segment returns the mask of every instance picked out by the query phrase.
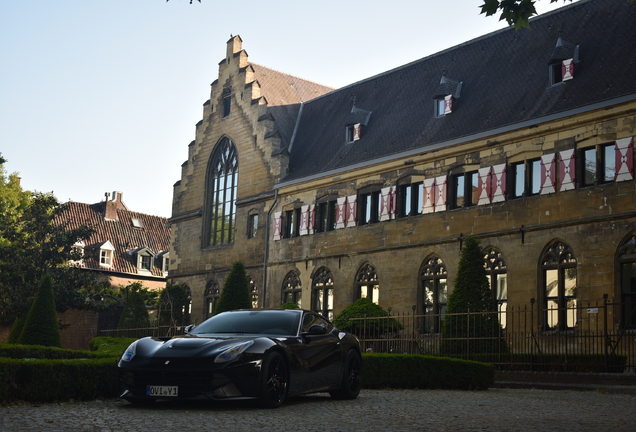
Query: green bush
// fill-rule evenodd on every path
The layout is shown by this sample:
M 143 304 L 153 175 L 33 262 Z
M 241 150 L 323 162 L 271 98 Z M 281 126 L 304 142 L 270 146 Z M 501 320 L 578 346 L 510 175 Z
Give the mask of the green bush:
M 235 262 L 226 280 L 214 313 L 216 314 L 227 311 L 238 309 L 252 309 L 251 295 L 249 287 L 249 283 L 243 262 Z
M 282 304 L 280 307 L 280 309 L 299 309 L 299 308 L 297 304 L 293 302 L 289 302 Z
M 97 354 L 120 357 L 128 346 L 138 338 L 124 338 L 102 337 L 95 337 L 89 343 L 90 350 Z
M 334 325 L 341 330 L 350 332 L 360 336 L 364 333 L 378 337 L 382 335 L 393 333 L 402 329 L 404 327 L 394 318 L 390 318 L 388 312 L 378 305 L 374 303 L 368 298 L 361 298 L 354 303 L 346 307 L 334 320 Z M 366 320 L 356 320 L 352 318 L 366 318 Z M 369 318 L 378 318 L 376 319 L 367 319 Z
M 183 286 L 176 284 L 167 284 L 160 294 L 158 304 L 159 309 L 158 318 L 159 325 L 163 326 L 182 325 L 188 325 L 190 319 L 187 311 L 190 300 L 186 291 Z
M 39 287 L 25 321 L 24 326 L 18 339 L 18 343 L 22 344 L 61 347 L 61 341 L 55 301 L 51 277 L 47 274 L 42 277 Z
M 494 366 L 482 363 L 448 358 L 405 354 L 363 354 L 363 387 L 371 389 L 385 388 L 420 389 L 450 389 L 473 390 L 484 390 L 490 387 L 494 382 Z
M 108 353 L 79 350 L 72 350 L 54 347 L 49 347 L 33 345 L 22 345 L 16 344 L 0 343 L 0 358 L 27 359 L 79 359 L 113 357 L 113 355 Z
M 139 283 L 135 283 L 138 285 L 132 284 L 128 292 L 127 298 L 118 324 L 118 329 L 124 329 L 145 328 L 150 327 L 150 321 L 148 312 L 146 308 L 143 296 L 139 289 L 142 285 Z
M 63 400 L 88 400 L 100 397 L 118 397 L 120 388 L 118 377 L 117 358 L 106 358 L 86 360 L 77 359 L 67 360 L 22 360 L 6 358 L 0 358 L 0 402 L 14 401 L 18 400 L 32 402 L 49 402 Z

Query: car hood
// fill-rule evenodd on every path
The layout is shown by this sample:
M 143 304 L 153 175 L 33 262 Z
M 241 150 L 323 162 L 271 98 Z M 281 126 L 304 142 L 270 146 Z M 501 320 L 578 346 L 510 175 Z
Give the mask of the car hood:
M 137 348 L 137 354 L 142 356 L 166 358 L 185 357 L 194 357 L 211 355 L 215 355 L 230 346 L 241 342 L 256 339 L 253 337 L 207 337 L 185 336 L 171 339 L 167 341 L 163 341 L 153 338 L 145 338 L 139 340 Z

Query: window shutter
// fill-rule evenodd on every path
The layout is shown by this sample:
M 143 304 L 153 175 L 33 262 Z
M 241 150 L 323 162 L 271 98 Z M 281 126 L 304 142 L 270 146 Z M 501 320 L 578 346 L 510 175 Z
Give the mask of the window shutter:
M 479 179 L 478 184 L 479 192 L 478 205 L 490 204 L 491 200 L 492 194 L 491 187 L 492 189 L 492 183 L 491 179 L 492 175 L 492 167 L 485 167 L 478 170 L 478 175 Z
M 541 195 L 555 193 L 555 181 L 556 177 L 555 162 L 555 154 L 548 154 L 541 157 L 541 188 L 540 193 Z
M 446 190 L 447 176 L 440 176 L 435 179 L 436 185 L 436 195 L 434 211 L 436 212 L 445 211 L 446 209 Z
M 634 162 L 633 141 L 633 137 L 616 140 L 615 149 L 616 166 L 615 181 L 617 182 L 630 180 L 634 179 Z
M 282 225 L 283 217 L 282 212 L 275 212 L 274 214 L 272 224 L 273 222 L 273 239 L 276 240 L 280 240 L 282 236 Z
M 352 227 L 357 225 L 357 195 L 352 195 L 347 198 L 347 215 L 346 226 Z
M 391 187 L 390 200 L 390 210 L 389 214 L 391 219 L 395 219 L 397 215 L 397 189 L 396 185 Z
M 452 111 L 453 100 L 453 96 L 451 95 L 446 95 L 444 99 L 444 115 L 450 114 Z
M 359 123 L 353 125 L 353 141 L 356 141 L 360 139 L 361 131 L 361 124 Z
M 309 222 L 309 205 L 304 205 L 302 206 L 301 207 L 300 222 L 299 231 L 299 235 L 306 235 L 308 234 Z
M 423 181 L 423 204 L 422 213 L 429 213 L 434 212 L 435 182 L 435 178 L 430 178 Z
M 316 209 L 316 205 L 314 204 L 309 205 L 309 206 L 307 214 L 308 214 L 308 234 L 311 234 L 310 235 L 315 233 L 315 223 Z
M 491 203 L 501 202 L 505 201 L 506 197 L 506 171 L 507 173 L 506 163 L 492 166 L 492 171 L 491 178 L 492 182 L 491 191 Z
M 574 78 L 574 60 L 572 59 L 567 59 L 562 62 L 562 81 L 565 81 L 570 80 Z
M 569 149 L 571 150 L 566 150 L 559 153 L 559 186 L 558 191 L 564 191 L 571 190 L 575 189 L 575 171 L 576 173 L 575 164 L 575 153 L 574 149 Z
M 381 188 L 381 198 L 380 211 L 380 221 L 385 221 L 390 220 L 391 212 L 391 187 Z
M 336 212 L 336 224 L 335 228 L 337 229 L 346 228 L 346 197 L 342 197 L 337 199 Z

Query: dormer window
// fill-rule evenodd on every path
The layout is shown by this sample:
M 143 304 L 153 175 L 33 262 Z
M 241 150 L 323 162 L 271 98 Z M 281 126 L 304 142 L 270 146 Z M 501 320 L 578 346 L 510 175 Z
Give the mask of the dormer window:
M 128 252 L 136 258 L 136 266 L 139 273 L 144 273 L 148 274 L 152 273 L 153 266 L 154 260 L 154 253 L 150 249 L 146 247 L 142 247 Z
M 100 266 L 105 267 L 113 267 L 113 262 L 114 248 L 110 241 L 105 241 L 100 247 Z
M 352 143 L 361 139 L 362 135 L 362 129 L 367 126 L 372 112 L 356 107 L 354 100 L 354 104 L 345 124 L 346 128 L 346 143 L 348 144 Z
M 575 64 L 579 62 L 579 46 L 568 42 L 559 37 L 556 46 L 548 63 L 549 67 L 550 80 L 550 84 L 553 85 L 573 79 L 574 75 Z
M 455 99 L 459 99 L 462 83 L 448 78 L 446 76 L 442 76 L 440 83 L 433 97 L 435 104 L 435 117 L 442 117 L 452 113 Z
M 356 123 L 358 124 L 347 126 L 347 143 L 352 143 L 360 139 L 361 126 L 360 123 Z
M 74 244 L 71 251 L 71 264 L 73 264 L 77 265 L 82 264 L 82 260 L 84 253 L 85 244 L 83 241 L 79 241 Z
M 138 228 L 143 228 L 143 224 L 141 220 L 137 218 L 131 218 L 131 222 L 133 226 L 133 227 Z

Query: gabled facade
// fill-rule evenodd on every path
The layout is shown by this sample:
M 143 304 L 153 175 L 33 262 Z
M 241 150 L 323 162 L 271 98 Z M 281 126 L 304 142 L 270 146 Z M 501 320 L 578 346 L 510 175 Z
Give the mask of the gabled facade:
M 480 237 L 495 297 L 502 308 L 536 302 L 547 308 L 608 297 L 626 306 L 612 318 L 617 326 L 636 326 L 632 312 L 636 299 L 636 221 L 633 138 L 636 134 L 635 26 L 636 7 L 619 0 L 583 0 L 532 20 L 531 30 L 504 29 L 337 90 L 333 90 L 251 64 L 238 36 L 230 39 L 201 122 L 173 194 L 171 281 L 188 285 L 192 293 L 193 317 L 208 317 L 233 261 L 243 260 L 252 279 L 258 306 L 276 307 L 288 300 L 331 317 L 363 295 L 394 311 L 442 314 L 457 271 L 462 238 L 470 234 Z M 539 328 L 571 328 L 595 316 L 572 317 L 548 314 L 536 318 Z M 437 332 L 438 321 L 421 331 Z
M 125 286 L 137 281 L 142 282 L 145 287 L 152 289 L 161 289 L 165 287 L 169 263 L 170 229 L 167 218 L 130 211 L 123 202 L 121 192 L 113 192 L 110 198 L 107 193 L 104 201 L 94 204 L 71 202 L 65 203 L 66 209 L 55 222 L 73 228 L 86 224 L 95 231 L 91 238 L 75 246 L 84 255 L 81 260 L 72 262 L 71 265 L 84 269 L 101 273 L 114 286 Z

